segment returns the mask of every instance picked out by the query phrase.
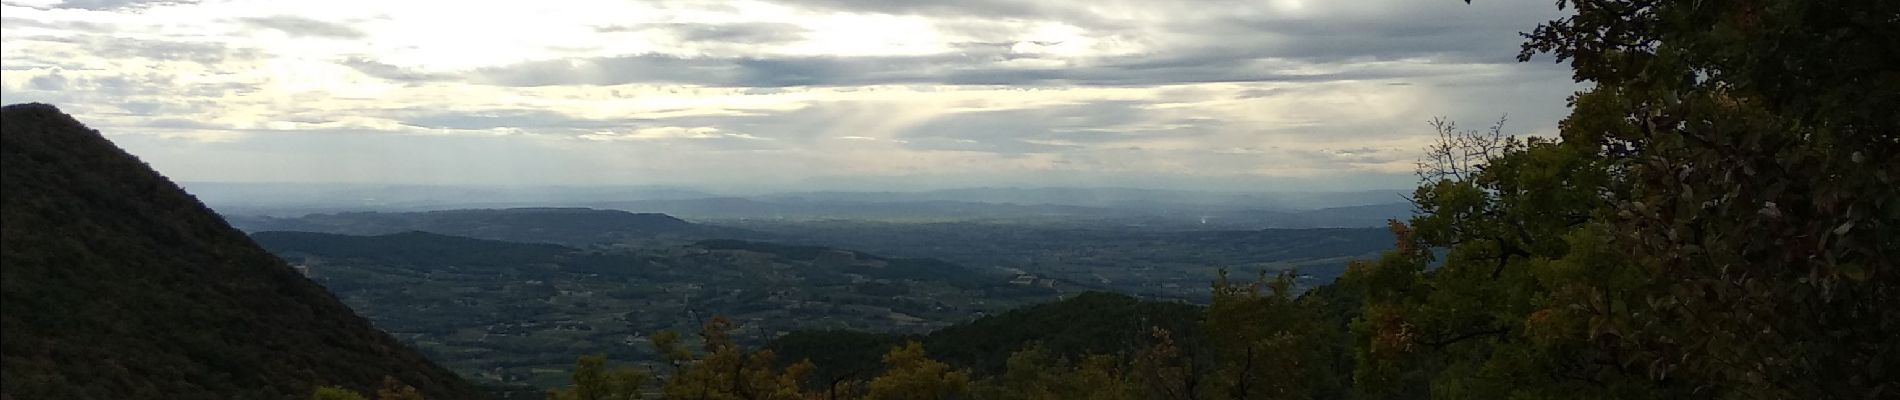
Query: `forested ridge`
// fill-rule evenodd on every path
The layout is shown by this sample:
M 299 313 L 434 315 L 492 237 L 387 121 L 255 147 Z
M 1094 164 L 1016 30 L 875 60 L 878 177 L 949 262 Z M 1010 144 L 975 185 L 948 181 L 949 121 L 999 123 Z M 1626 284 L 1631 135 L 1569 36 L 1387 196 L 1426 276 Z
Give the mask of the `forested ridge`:
M 184 191 L 95 132 L 49 105 L 27 104 L 4 107 L 0 151 L 4 210 L 0 225 L 0 267 L 0 310 L 0 396 L 9 399 L 276 399 L 303 397 L 322 384 L 367 391 L 378 389 L 390 378 L 432 399 L 471 399 L 485 396 L 478 389 L 377 330 L 325 291 L 258 246 Z
M 1199 337 L 1201 307 L 1172 301 L 1146 301 L 1114 293 L 1086 292 L 1064 300 L 1026 307 L 958 324 L 921 335 L 883 335 L 846 331 L 813 331 L 797 332 L 777 338 L 765 346 L 788 360 L 812 359 L 818 368 L 816 377 L 834 379 L 875 372 L 883 352 L 893 346 L 914 340 L 936 353 L 941 361 L 979 373 L 997 373 L 1006 369 L 1006 361 L 1011 354 L 1032 344 L 1053 353 L 1072 356 L 1132 352 L 1147 346 L 1153 327 L 1181 332 L 1189 337 Z

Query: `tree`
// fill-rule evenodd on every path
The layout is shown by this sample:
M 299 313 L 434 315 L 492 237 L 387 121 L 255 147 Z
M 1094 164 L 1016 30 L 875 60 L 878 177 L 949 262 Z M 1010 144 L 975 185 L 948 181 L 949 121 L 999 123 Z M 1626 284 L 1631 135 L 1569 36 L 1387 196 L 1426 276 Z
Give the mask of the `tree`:
M 1223 270 L 1212 285 L 1213 298 L 1205 312 L 1205 329 L 1217 356 L 1217 366 L 1203 382 L 1209 387 L 1203 392 L 1231 399 L 1309 399 L 1337 385 L 1326 350 L 1330 348 L 1328 341 L 1338 339 L 1327 331 L 1329 327 L 1322 322 L 1318 305 L 1294 300 L 1292 292 L 1293 276 L 1292 272 L 1282 272 L 1270 280 L 1264 273 L 1255 281 L 1242 284 L 1231 282 Z
M 315 389 L 311 397 L 312 400 L 366 400 L 361 394 L 341 387 L 333 386 L 322 386 Z
M 425 400 L 417 389 L 398 380 L 393 377 L 385 376 L 381 385 L 376 392 L 378 400 Z M 365 400 L 364 396 L 354 391 L 338 386 L 319 386 L 313 390 L 311 400 Z
M 377 391 L 377 400 L 424 400 L 423 396 L 413 387 L 403 383 L 393 377 L 386 376 L 383 381 L 382 385 Z
M 647 372 L 631 367 L 623 367 L 608 369 L 605 356 L 597 355 L 580 357 L 572 374 L 572 385 L 566 388 L 550 390 L 547 396 L 548 400 L 630 400 L 643 398 L 642 391 L 650 376 Z
M 1082 358 L 1077 366 L 1076 371 L 1065 380 L 1069 393 L 1075 394 L 1064 398 L 1094 400 L 1130 400 L 1139 399 L 1139 388 L 1127 374 L 1122 359 L 1108 355 L 1089 355 Z
M 703 344 L 702 354 L 696 355 L 683 348 L 677 335 L 665 332 L 655 335 L 654 343 L 657 351 L 673 367 L 674 372 L 664 384 L 662 389 L 667 399 L 742 399 L 746 400 L 797 399 L 807 396 L 799 386 L 814 368 L 811 363 L 803 361 L 789 365 L 781 370 L 776 368 L 776 356 L 770 350 L 746 351 L 731 339 L 730 332 L 734 326 L 723 317 L 715 316 L 704 324 L 700 334 Z
M 1058 357 L 1036 344 L 1014 353 L 1007 362 L 1007 369 L 1000 376 L 975 385 L 972 391 L 976 398 L 1003 400 L 1057 400 L 1076 399 L 1115 400 L 1140 398 L 1134 384 L 1124 371 L 1122 360 L 1110 355 L 1087 355 L 1072 363 Z
M 1496 152 L 1455 143 L 1443 147 L 1490 155 L 1454 174 L 1438 174 L 1427 161 L 1414 201 L 1424 214 L 1394 227 L 1399 246 L 1376 262 L 1354 265 L 1346 279 L 1365 293 L 1367 304 L 1354 326 L 1360 390 L 1384 397 L 1422 394 L 1460 398 L 1867 398 L 1899 392 L 1900 330 L 1894 261 L 1900 258 L 1900 121 L 1891 112 L 1900 107 L 1899 3 L 1795 0 L 1563 1 L 1575 15 L 1543 24 L 1528 34 L 1520 59 L 1549 52 L 1593 86 L 1575 97 L 1558 139 L 1506 139 Z
M 1144 398 L 1174 400 L 1192 400 L 1200 398 L 1199 394 L 1201 371 L 1191 357 L 1183 354 L 1183 350 L 1175 343 L 1172 332 L 1155 326 L 1150 332 L 1154 342 L 1136 355 L 1132 363 L 1134 379 Z
M 895 347 L 882 358 L 887 368 L 885 373 L 868 382 L 866 400 L 898 400 L 957 399 L 970 398 L 970 376 L 952 368 L 948 365 L 928 358 L 921 344 L 913 341 L 901 346 Z

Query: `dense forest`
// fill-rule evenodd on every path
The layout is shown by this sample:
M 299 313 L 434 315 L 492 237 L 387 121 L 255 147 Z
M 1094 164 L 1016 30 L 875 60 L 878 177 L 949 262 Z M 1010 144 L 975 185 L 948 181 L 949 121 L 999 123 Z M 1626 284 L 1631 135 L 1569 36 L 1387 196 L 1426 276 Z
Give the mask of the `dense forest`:
M 5 211 L 0 223 L 0 277 L 0 364 L 0 396 L 9 399 L 206 399 L 302 397 L 319 384 L 365 391 L 388 386 L 439 399 L 467 399 L 484 397 L 484 392 L 377 330 L 318 285 L 301 276 L 164 177 L 51 105 L 29 104 L 0 108 L 0 170 Z

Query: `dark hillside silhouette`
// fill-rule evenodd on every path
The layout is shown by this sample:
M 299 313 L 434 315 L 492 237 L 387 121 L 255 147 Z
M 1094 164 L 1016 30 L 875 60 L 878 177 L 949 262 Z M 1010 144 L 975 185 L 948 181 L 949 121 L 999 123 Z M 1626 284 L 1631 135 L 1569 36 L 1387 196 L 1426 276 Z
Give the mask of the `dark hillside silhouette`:
M 0 144 L 0 174 L 4 175 L 1 273 L 0 340 L 0 399 L 274 399 L 306 397 L 319 384 L 373 392 L 387 375 L 418 389 L 430 399 L 482 398 L 478 389 L 379 331 L 324 290 L 264 250 L 180 188 L 94 131 L 47 104 L 6 105 Z

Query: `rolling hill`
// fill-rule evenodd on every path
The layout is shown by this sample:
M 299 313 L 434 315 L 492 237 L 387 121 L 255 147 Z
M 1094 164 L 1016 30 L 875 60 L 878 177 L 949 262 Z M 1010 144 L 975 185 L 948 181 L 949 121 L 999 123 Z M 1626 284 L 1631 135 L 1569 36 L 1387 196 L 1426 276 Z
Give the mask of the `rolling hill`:
M 1151 341 L 1151 328 L 1167 329 L 1188 342 L 1184 346 L 1200 346 L 1202 307 L 1178 302 L 1147 300 L 1107 292 L 1085 292 L 1060 301 L 1033 305 L 949 326 L 922 335 L 893 335 L 839 330 L 799 331 L 780 337 L 766 345 L 784 361 L 811 360 L 819 367 L 817 378 L 828 380 L 877 370 L 879 359 L 891 346 L 912 340 L 922 343 L 937 359 L 985 375 L 1002 372 L 1006 359 L 1013 353 L 1033 344 L 1059 355 L 1073 357 L 1089 354 L 1127 355 L 1141 349 Z

